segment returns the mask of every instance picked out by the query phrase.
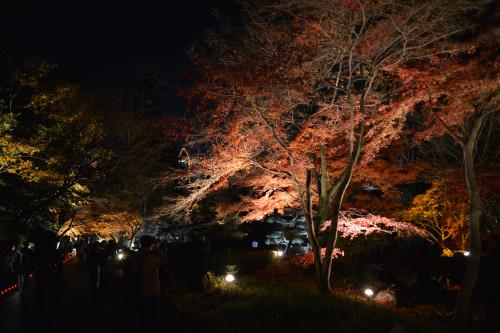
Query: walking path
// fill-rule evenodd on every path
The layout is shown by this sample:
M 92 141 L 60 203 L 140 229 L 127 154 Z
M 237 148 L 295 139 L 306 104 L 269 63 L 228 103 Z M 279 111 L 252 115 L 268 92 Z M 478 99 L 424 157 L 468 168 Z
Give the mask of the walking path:
M 40 332 L 50 330 L 51 333 L 56 332 L 95 332 L 97 328 L 102 327 L 102 324 L 97 316 L 97 310 L 96 301 L 90 285 L 90 281 L 86 267 L 74 261 L 65 264 L 59 291 L 56 297 L 54 320 L 50 324 L 47 315 L 40 312 L 35 301 L 34 288 L 33 280 L 31 280 L 23 294 L 18 291 L 7 294 L 0 298 L 0 332 L 4 333 L 13 332 Z

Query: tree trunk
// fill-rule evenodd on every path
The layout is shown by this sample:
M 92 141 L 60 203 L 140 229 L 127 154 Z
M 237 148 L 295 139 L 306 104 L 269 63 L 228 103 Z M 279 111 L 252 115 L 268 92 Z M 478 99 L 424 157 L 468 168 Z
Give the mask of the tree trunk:
M 350 157 L 349 162 L 343 174 L 336 184 L 332 187 L 333 192 L 331 197 L 332 201 L 330 205 L 329 217 L 331 221 L 330 232 L 327 242 L 320 275 L 321 280 L 320 287 L 320 291 L 326 293 L 332 291 L 331 282 L 331 276 L 333 255 L 338 235 L 338 224 L 340 211 L 344 196 L 345 193 L 350 183 L 355 165 L 358 161 L 363 143 L 364 125 L 362 121 L 356 146 L 353 151 L 350 152 Z
M 304 195 L 296 180 L 295 185 L 299 193 L 301 200 L 301 208 L 304 215 L 307 234 L 313 252 L 316 280 L 320 292 L 325 293 L 331 292 L 331 277 L 332 255 L 336 244 L 338 220 L 343 197 L 352 177 L 354 166 L 359 158 L 363 143 L 364 127 L 364 122 L 361 122 L 358 139 L 355 148 L 349 151 L 349 162 L 340 178 L 331 186 L 327 175 L 326 160 L 326 151 L 324 146 L 321 147 L 321 174 L 319 178 L 315 172 L 316 185 L 319 198 L 319 206 L 316 212 L 316 216 L 313 214 L 311 192 L 312 170 L 308 169 L 306 175 L 305 192 Z M 329 219 L 331 220 L 330 234 L 326 246 L 325 255 L 322 259 L 321 250 L 321 245 L 317 237 L 320 226 L 320 224 Z M 354 134 L 351 139 L 353 141 Z M 293 175 L 292 179 L 296 179 Z
M 462 147 L 463 152 L 465 176 L 470 198 L 470 219 L 469 223 L 470 243 L 469 250 L 470 254 L 467 261 L 466 271 L 461 284 L 456 303 L 453 325 L 455 330 L 463 332 L 467 331 L 467 327 L 471 314 L 472 296 L 479 273 L 481 254 L 480 221 L 482 213 L 482 205 L 475 175 L 474 168 L 474 151 L 478 135 L 483 123 L 484 117 L 478 117 L 475 122 L 471 133 Z
M 331 220 L 330 233 L 328 238 L 322 265 L 320 290 L 325 293 L 332 291 L 331 284 L 331 275 L 333 256 L 333 251 L 334 251 L 338 235 L 338 224 L 340 209 L 343 199 L 344 194 L 350 182 L 354 163 L 350 163 L 346 171 L 345 178 L 342 182 L 343 183 L 335 197 L 331 209 L 331 214 L 330 218 Z
M 314 257 L 314 262 L 316 279 L 317 285 L 321 288 L 322 279 L 321 274 L 321 249 L 320 245 L 316 236 L 317 231 L 314 224 L 312 210 L 311 187 L 311 170 L 308 170 L 306 180 L 306 189 L 305 204 L 303 208 L 305 220 L 306 229 L 308 237 L 309 242 L 311 246 Z

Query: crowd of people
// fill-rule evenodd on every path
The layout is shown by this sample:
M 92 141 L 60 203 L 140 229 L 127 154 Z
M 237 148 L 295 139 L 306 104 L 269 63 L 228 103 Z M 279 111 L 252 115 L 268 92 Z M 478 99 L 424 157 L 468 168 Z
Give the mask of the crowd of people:
M 96 309 L 104 322 L 109 324 L 117 314 L 131 312 L 138 315 L 138 322 L 143 327 L 153 326 L 158 324 L 159 313 L 160 307 L 165 295 L 163 286 L 160 282 L 166 273 L 167 258 L 165 245 L 151 236 L 146 235 L 141 237 L 139 251 L 135 252 L 125 248 L 118 248 L 115 242 L 111 240 L 105 243 L 94 242 L 90 243 L 84 248 L 79 260 L 85 262 L 88 268 L 90 281 L 97 303 Z
M 32 297 L 37 307 L 35 311 L 37 322 L 48 328 L 52 327 L 56 309 L 56 305 L 59 292 L 64 286 L 62 275 L 64 253 L 69 251 L 76 255 L 77 263 L 85 266 L 88 273 L 90 289 L 92 290 L 96 320 L 104 327 L 111 327 L 116 324 L 116 318 L 123 318 L 123 315 L 129 315 L 137 329 L 148 329 L 160 324 L 160 310 L 166 295 L 164 282 L 166 274 L 167 260 L 166 245 L 153 237 L 146 235 L 140 238 L 140 247 L 138 251 L 133 251 L 125 247 L 118 246 L 116 242 L 112 240 L 101 242 L 82 239 L 75 243 L 69 245 L 67 250 L 60 249 L 54 240 L 41 242 L 35 244 L 25 241 L 18 245 L 13 245 L 9 263 L 12 273 L 17 276 L 17 293 L 23 298 Z M 28 281 L 33 281 L 33 288 L 27 293 Z M 132 328 L 128 322 L 128 329 Z
M 37 240 L 34 244 L 26 240 L 18 244 L 14 244 L 8 257 L 8 264 L 12 273 L 17 279 L 17 292 L 21 300 L 23 306 L 21 310 L 23 312 L 27 309 L 26 303 L 33 303 L 35 308 L 32 312 L 35 314 L 34 322 L 41 324 L 44 327 L 50 326 L 54 320 L 57 290 L 59 287 L 59 280 L 62 274 L 63 259 L 63 255 L 56 247 L 55 238 L 51 237 L 47 237 L 42 240 Z M 33 281 L 33 285 L 28 293 L 28 288 Z

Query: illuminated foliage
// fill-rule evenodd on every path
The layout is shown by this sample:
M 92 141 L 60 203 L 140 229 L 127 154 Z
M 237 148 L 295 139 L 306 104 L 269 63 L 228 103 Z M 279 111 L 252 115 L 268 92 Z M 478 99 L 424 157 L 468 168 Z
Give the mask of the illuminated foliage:
M 156 191 L 160 166 L 165 159 L 165 143 L 159 118 L 158 98 L 145 86 L 126 100 L 118 95 L 89 93 L 74 85 L 59 83 L 48 75 L 54 66 L 15 59 L 0 58 L 1 77 L 0 84 L 0 187 L 2 201 L 0 205 L 0 237 L 7 237 L 17 234 L 29 234 L 43 228 L 55 232 L 66 229 L 61 226 L 68 221 L 74 221 L 91 202 L 106 201 L 108 206 L 106 212 L 139 212 L 143 215 L 150 215 L 158 197 Z
M 1 63 L 3 73 L 0 92 L 2 129 L 0 133 L 1 192 L 2 202 L 0 209 L 1 235 L 12 233 L 25 234 L 37 229 L 47 229 L 55 232 L 90 193 L 89 185 L 100 176 L 97 171 L 104 156 L 104 151 L 97 145 L 102 138 L 103 132 L 98 118 L 91 115 L 91 104 L 77 87 L 68 85 L 48 84 L 47 75 L 54 66 L 19 61 L 19 63 L 2 58 Z
M 366 237 L 374 233 L 380 233 L 395 234 L 398 238 L 413 237 L 429 238 L 428 234 L 421 228 L 411 224 L 367 213 L 360 212 L 355 210 L 341 212 L 339 220 L 338 232 L 340 237 L 348 239 L 353 239 L 359 237 Z M 326 231 L 330 228 L 331 222 L 327 221 L 321 229 L 322 233 Z
M 187 195 L 168 206 L 165 211 L 180 215 L 205 196 L 233 185 L 255 182 L 258 195 L 246 195 L 248 212 L 245 216 L 262 216 L 276 207 L 299 206 L 306 219 L 310 243 L 315 254 L 316 272 L 323 291 L 329 289 L 331 266 L 330 258 L 335 246 L 339 213 L 345 194 L 359 162 L 363 168 L 375 162 L 380 154 L 403 135 L 407 116 L 417 102 L 427 97 L 430 89 L 437 91 L 443 81 L 442 71 L 429 71 L 438 58 L 445 63 L 451 62 L 445 55 L 455 54 L 457 47 L 448 40 L 466 22 L 461 14 L 477 7 L 469 1 L 458 6 L 442 1 L 425 1 L 408 4 L 395 1 L 370 2 L 318 1 L 303 0 L 291 3 L 286 1 L 243 6 L 243 24 L 228 25 L 208 35 L 205 43 L 195 46 L 191 52 L 193 63 L 199 66 L 199 81 L 184 94 L 200 113 L 201 124 L 196 141 L 189 142 L 192 164 L 189 174 L 181 184 Z M 316 233 L 326 220 L 331 220 L 333 227 L 327 239 L 325 261 L 320 254 L 320 246 Z M 280 181 L 264 182 L 270 178 L 265 173 L 273 174 Z M 374 180 L 378 178 L 364 172 L 362 176 Z M 450 66 L 460 66 L 452 61 Z
M 4 133 L 0 135 L 0 173 L 9 173 L 16 174 L 27 180 L 31 180 L 36 181 L 37 179 L 36 175 L 33 171 L 33 164 L 25 158 L 37 152 L 37 148 L 18 142 L 10 135 Z
M 350 210 L 348 211 L 342 211 L 340 215 L 338 228 L 339 236 L 347 240 L 354 240 L 360 238 L 366 238 L 373 234 L 383 234 L 394 235 L 398 238 L 404 238 L 419 237 L 425 239 L 430 238 L 424 230 L 412 224 L 391 219 L 385 217 L 379 216 L 356 210 Z M 309 253 L 292 259 L 292 263 L 307 268 L 314 264 L 314 257 L 313 253 Z M 344 256 L 345 252 L 339 248 L 335 248 L 331 258 L 335 259 Z M 327 220 L 320 231 L 325 233 L 330 229 L 331 222 Z M 321 256 L 325 255 L 325 248 L 321 248 Z
M 492 31 L 484 29 L 477 33 L 475 43 L 468 47 L 466 52 L 459 52 L 448 57 L 430 58 L 433 65 L 427 73 L 432 75 L 422 81 L 416 80 L 416 85 L 422 87 L 419 99 L 420 123 L 416 122 L 418 131 L 414 137 L 416 144 L 423 141 L 429 143 L 437 155 L 451 157 L 463 162 L 464 173 L 469 197 L 468 250 L 473 254 L 467 258 L 467 268 L 460 288 L 455 311 L 454 328 L 465 327 L 470 316 L 472 295 L 478 276 L 482 250 L 480 222 L 485 216 L 477 170 L 478 161 L 485 156 L 490 160 L 495 153 L 488 149 L 488 142 L 491 137 L 492 129 L 498 121 L 499 101 L 499 61 L 494 50 L 498 44 L 498 39 Z M 458 59 L 453 58 L 458 55 Z
M 100 207 L 94 203 L 81 207 L 75 216 L 63 224 L 59 230 L 58 235 L 61 236 L 65 235 L 71 237 L 90 236 L 97 235 L 102 238 L 119 240 L 124 239 L 130 239 L 130 242 L 144 224 L 145 219 L 135 212 L 129 211 L 110 211 L 105 207 Z
M 21 116 L 26 113 L 23 109 L 29 106 L 34 100 L 33 95 L 39 87 L 41 81 L 54 66 L 43 63 L 39 65 L 35 64 L 27 64 L 25 71 L 9 66 L 9 55 L 3 55 L 0 59 L 0 75 L 3 79 L 0 82 L 0 185 L 3 181 L 2 174 L 7 173 L 17 175 L 28 181 L 38 181 L 40 176 L 39 172 L 33 164 L 32 158 L 35 153 L 39 152 L 40 148 L 35 146 L 26 138 L 21 138 L 17 136 L 15 132 L 18 128 Z
M 401 218 L 418 226 L 424 229 L 433 240 L 442 246 L 444 251 L 448 247 L 452 247 L 452 250 L 464 250 L 467 248 L 465 227 L 468 220 L 468 203 L 463 200 L 460 202 L 453 202 L 452 199 L 456 199 L 456 196 L 450 194 L 444 181 L 435 179 L 432 183 L 432 187 L 423 194 L 415 196 L 410 207 L 399 214 Z

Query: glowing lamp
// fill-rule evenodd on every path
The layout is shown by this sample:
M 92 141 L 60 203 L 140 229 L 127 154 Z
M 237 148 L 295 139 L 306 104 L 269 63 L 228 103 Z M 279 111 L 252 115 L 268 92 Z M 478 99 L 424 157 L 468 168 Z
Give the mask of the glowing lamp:
M 118 261 L 119 260 L 123 260 L 124 258 L 124 254 L 122 253 L 118 253 L 117 256 Z
M 369 288 L 367 288 L 364 290 L 364 294 L 368 297 L 371 298 L 374 294 L 373 290 Z
M 225 280 L 226 282 L 231 283 L 235 281 L 235 278 L 233 274 L 228 273 L 227 275 L 226 273 Z
M 284 255 L 284 251 L 280 250 L 275 251 L 277 250 L 273 251 L 272 252 L 275 257 L 282 257 Z
M 470 256 L 470 251 L 464 251 L 463 254 L 465 256 Z

